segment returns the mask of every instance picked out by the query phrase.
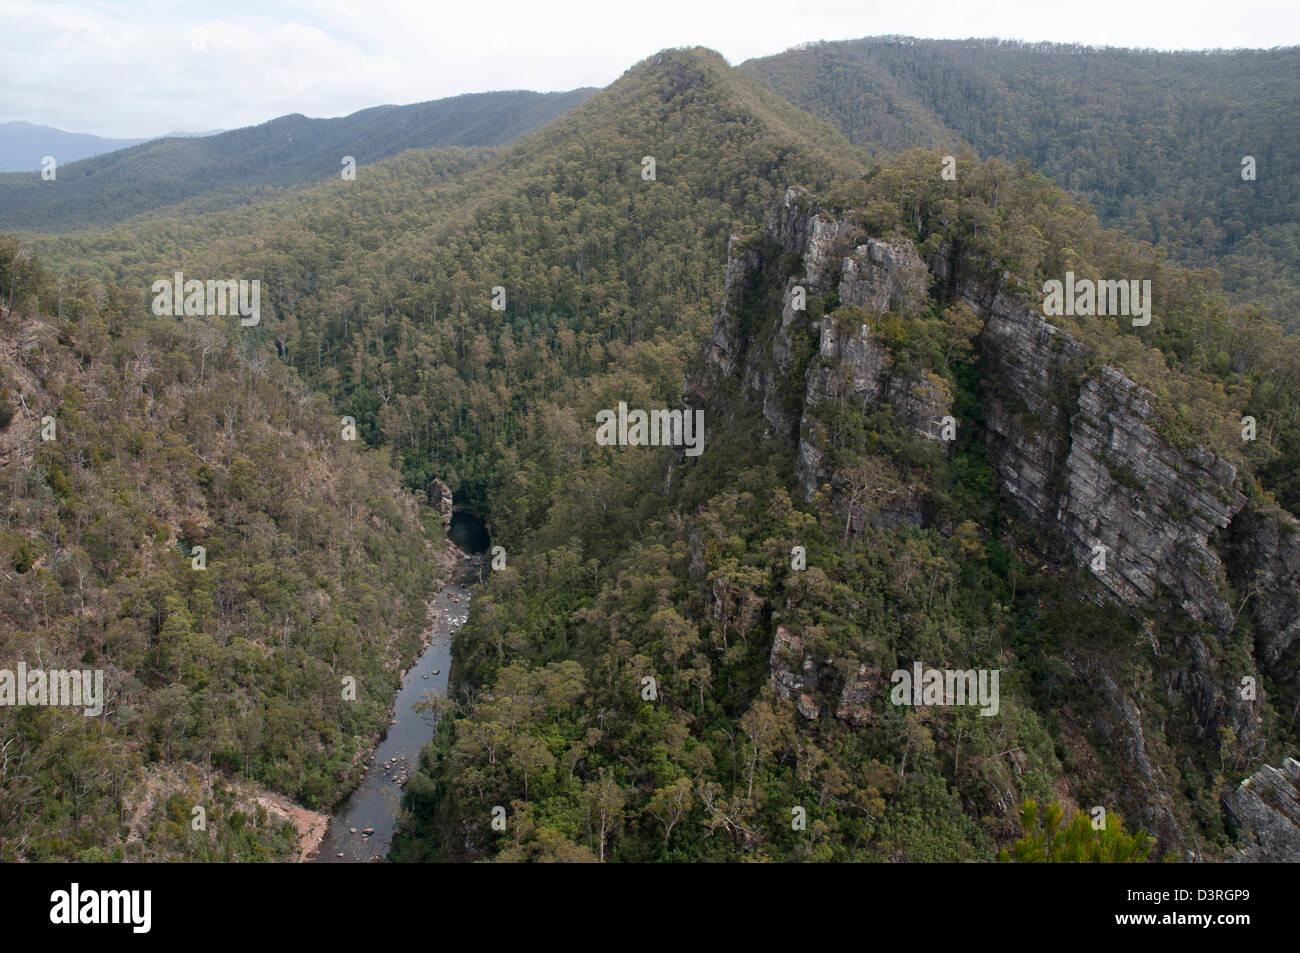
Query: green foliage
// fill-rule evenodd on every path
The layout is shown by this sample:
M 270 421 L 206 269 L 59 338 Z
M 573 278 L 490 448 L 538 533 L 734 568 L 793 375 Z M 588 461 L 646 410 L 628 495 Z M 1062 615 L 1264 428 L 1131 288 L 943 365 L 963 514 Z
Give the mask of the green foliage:
M 431 580 L 428 522 L 396 488 L 396 469 L 416 500 L 436 475 L 488 520 L 511 559 L 483 585 L 453 648 L 452 691 L 404 801 L 406 823 L 392 855 L 401 860 L 988 860 L 1015 835 L 1014 803 L 1048 796 L 1066 773 L 1123 778 L 1093 727 L 1106 712 L 1067 659 L 1084 645 L 1146 694 L 1145 718 L 1165 718 L 1171 673 L 1141 654 L 1132 618 L 1084 602 L 1080 578 L 1042 562 L 1043 542 L 1008 511 L 981 439 L 982 408 L 998 386 L 979 361 L 979 319 L 939 285 L 924 283 L 871 322 L 895 369 L 951 391 L 963 426 L 956 445 L 943 448 L 903 427 L 888 406 L 825 401 L 809 411 L 838 479 L 804 499 L 789 442 L 729 379 L 704 395 L 709 451 L 696 459 L 662 448 L 599 447 L 592 438 L 595 411 L 618 405 L 680 407 L 723 283 L 729 237 L 764 264 L 757 286 L 741 289 L 739 349 L 771 343 L 781 288 L 803 265 L 752 231 L 791 183 L 819 189 L 872 235 L 909 238 L 953 273 L 1033 302 L 1035 284 L 1065 269 L 1158 277 L 1153 327 L 1072 323 L 1096 363 L 1114 363 L 1154 390 L 1161 427 L 1218 449 L 1282 491 L 1300 451 L 1294 347 L 1259 311 L 1231 307 L 1211 276 L 1168 265 L 1159 250 L 1111 234 L 1028 164 L 960 157 L 958 187 L 937 177 L 938 153 L 915 151 L 870 167 L 840 136 L 703 50 L 673 50 L 647 61 L 545 129 L 468 170 L 436 151 L 410 152 L 369 166 L 363 176 L 192 218 L 155 217 L 52 240 L 0 243 L 0 282 L 16 285 L 21 314 L 64 310 L 4 378 L 40 412 L 57 404 L 63 439 L 3 474 L 15 512 L 0 533 L 2 564 L 25 567 L 0 606 L 19 650 L 48 628 L 64 658 L 93 650 L 121 676 L 121 705 L 101 740 L 68 732 L 93 763 L 0 802 L 0 826 L 31 822 L 28 804 L 51 805 L 34 857 L 107 850 L 122 826 L 123 789 L 140 759 L 212 765 L 324 806 L 355 780 L 354 759 L 383 720 L 399 661 L 413 653 Z M 234 340 L 221 326 L 149 317 L 149 283 L 176 270 L 263 279 L 263 323 Z M 891 704 L 888 673 L 918 660 L 935 667 L 996 669 L 1003 674 L 1000 714 Z M 1217 813 L 1204 758 L 1241 759 L 1235 739 L 1194 740 L 1187 712 L 1174 711 L 1167 748 L 1154 730 L 1148 748 L 1170 779 L 1192 764 L 1175 807 L 1213 837 Z M 778 383 L 779 409 L 799 418 L 817 353 L 816 328 L 791 326 L 790 378 Z M 278 843 L 232 805 L 219 825 L 237 855 L 277 857 Z M 832 294 L 809 300 L 809 316 L 859 324 L 865 317 Z M 200 851 L 177 820 L 159 823 L 159 850 L 176 857 Z M 1231 431 L 1248 401 L 1268 436 L 1243 452 Z M 55 763 L 48 724 L 22 727 L 41 764 Z M 773 647 L 781 633 L 776 668 L 810 675 L 807 690 L 775 687 Z M 356 672 L 363 698 L 354 709 L 338 704 L 338 676 Z M 355 417 L 365 452 L 337 440 L 340 415 Z M 507 835 L 483 823 L 494 805 L 508 807 Z M 187 569 L 192 545 L 208 548 L 208 573 Z M 37 266 L 32 247 L 69 274 L 61 282 Z M 644 154 L 656 156 L 657 180 L 640 178 Z M 69 796 L 90 787 L 94 818 Z M 493 286 L 507 288 L 506 311 L 489 306 Z M 793 546 L 806 547 L 807 569 L 791 568 Z
M 1102 829 L 1095 829 L 1091 817 L 1077 809 L 1062 827 L 1063 810 L 1059 802 L 1054 800 L 1040 815 L 1037 801 L 1028 798 L 1020 810 L 1021 823 L 1025 836 L 1016 841 L 1011 851 L 1001 850 L 998 859 L 1003 862 L 1041 863 L 1145 863 L 1154 844 L 1153 840 L 1141 830 L 1131 833 L 1124 832 L 1121 818 L 1116 813 L 1107 813 Z
M 1167 52 L 984 40 L 867 39 L 813 45 L 746 62 L 739 68 L 799 106 L 832 123 L 852 141 L 875 154 L 897 154 L 915 146 L 955 155 L 972 148 L 979 155 L 1032 166 L 1096 212 L 1103 223 L 1143 242 L 1158 243 L 1189 268 L 1220 268 L 1227 287 L 1238 299 L 1264 302 L 1294 331 L 1300 302 L 1300 162 L 1290 144 L 1297 140 L 1297 104 L 1300 100 L 1300 53 L 1295 49 Z M 1054 233 L 1027 227 L 1001 247 L 1027 265 Z M 1249 153 L 1258 161 L 1256 181 L 1242 181 L 1242 158 Z M 961 171 L 953 191 L 966 189 L 967 180 Z
M 439 541 L 441 528 L 406 495 L 384 455 L 335 439 L 337 415 L 303 388 L 293 370 L 243 351 L 229 328 L 154 318 L 113 287 L 71 278 L 63 281 L 63 322 L 22 309 L 6 319 L 18 339 L 36 342 L 21 357 L 0 356 L 0 375 L 32 412 L 14 418 L 9 433 L 19 443 L 0 470 L 6 520 L 0 532 L 0 658 L 46 669 L 97 668 L 108 692 L 102 717 L 88 718 L 80 710 L 0 707 L 0 732 L 11 771 L 0 785 L 0 860 L 72 859 L 121 848 L 143 772 L 185 762 L 255 781 L 323 809 L 332 806 L 358 779 L 352 757 L 385 723 L 399 664 L 414 657 L 425 622 L 425 599 L 439 572 L 424 541 Z M 228 842 L 196 841 L 174 797 L 152 833 L 125 851 L 133 858 L 250 859 L 281 854 L 293 841 L 263 829 Z M 57 417 L 57 440 L 41 441 L 38 421 L 47 414 Z M 342 701 L 341 678 L 357 678 L 357 702 Z M 181 355 L 195 371 L 177 378 L 167 364 Z M 191 568 L 194 545 L 207 548 L 206 571 Z M 38 290 L 49 286 L 38 262 L 26 275 Z M 95 360 L 83 363 L 79 350 L 99 335 Z
M 203 137 L 159 139 L 58 167 L 58 190 L 45 189 L 39 176 L 29 173 L 0 173 L 0 230 L 48 232 L 112 224 L 140 214 L 166 209 L 168 215 L 181 216 L 258 203 L 310 183 L 341 178 L 341 156 L 352 156 L 360 166 L 409 150 L 443 147 L 432 155 L 429 168 L 433 181 L 457 177 L 492 157 L 494 147 L 519 139 L 584 101 L 594 90 L 580 89 L 562 93 L 515 91 L 471 94 L 403 106 L 378 106 L 337 119 L 311 119 L 295 113 L 258 125 Z

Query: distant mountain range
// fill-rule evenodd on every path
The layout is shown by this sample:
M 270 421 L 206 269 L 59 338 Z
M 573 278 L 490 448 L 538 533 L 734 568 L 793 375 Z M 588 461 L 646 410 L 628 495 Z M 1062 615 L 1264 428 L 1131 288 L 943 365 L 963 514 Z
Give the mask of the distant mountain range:
M 372 107 L 344 117 L 321 119 L 292 114 L 257 125 L 214 134 L 141 140 L 111 140 L 21 123 L 7 123 L 0 130 L 7 165 L 26 170 L 0 173 L 0 229 L 54 231 L 116 222 L 135 214 L 175 204 L 203 193 L 254 187 L 286 187 L 338 175 L 344 155 L 363 165 L 408 149 L 441 146 L 493 146 L 508 143 L 539 128 L 587 99 L 596 90 L 587 88 L 558 93 L 516 91 L 470 94 L 408 105 Z M 37 173 L 44 155 L 53 155 L 58 163 L 56 180 L 44 181 Z
M 123 149 L 146 142 L 169 138 L 196 138 L 214 135 L 225 130 L 212 130 L 200 132 L 176 131 L 152 138 L 107 138 L 91 134 L 70 132 L 49 126 L 22 121 L 0 122 L 0 172 L 23 172 L 40 171 L 44 156 L 53 156 L 60 165 Z
M 40 171 L 43 156 L 51 155 L 60 163 L 71 162 L 130 147 L 149 140 L 138 138 L 106 138 L 91 134 L 70 132 L 48 126 L 22 121 L 0 122 L 0 172 L 23 172 Z

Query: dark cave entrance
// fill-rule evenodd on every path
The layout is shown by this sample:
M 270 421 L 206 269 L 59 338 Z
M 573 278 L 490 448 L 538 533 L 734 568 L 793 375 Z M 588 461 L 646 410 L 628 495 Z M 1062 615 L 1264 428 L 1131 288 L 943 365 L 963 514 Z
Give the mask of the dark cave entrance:
M 490 543 L 490 537 L 486 524 L 480 517 L 466 510 L 454 510 L 451 517 L 448 538 L 465 553 L 472 555 L 487 553 Z

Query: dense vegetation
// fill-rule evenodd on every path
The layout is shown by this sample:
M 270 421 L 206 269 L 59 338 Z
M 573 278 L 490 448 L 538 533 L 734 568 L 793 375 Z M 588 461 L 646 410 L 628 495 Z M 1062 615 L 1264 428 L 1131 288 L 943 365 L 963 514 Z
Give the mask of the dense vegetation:
M 806 509 L 791 501 L 792 460 L 764 439 L 762 419 L 732 392 L 712 410 L 711 450 L 698 460 L 564 444 L 567 482 L 515 568 L 494 575 L 456 646 L 458 695 L 448 706 L 426 772 L 407 789 L 412 833 L 396 857 L 532 859 L 990 859 L 1019 829 L 1015 806 L 1025 797 L 1043 798 L 1067 777 L 1073 796 L 1130 809 L 1122 765 L 1091 727 L 1099 708 L 1064 658 L 1098 655 L 1140 685 L 1166 682 L 1177 663 L 1138 652 L 1140 626 L 1120 611 L 1089 606 L 1078 574 L 1030 572 L 1043 544 L 999 501 L 979 441 L 964 440 L 951 460 L 880 412 L 823 404 L 817 412 L 836 434 L 836 466 L 872 489 L 867 518 L 907 491 L 927 493 L 935 513 L 931 529 L 852 527 L 824 501 Z M 1159 262 L 1156 251 L 1105 231 L 1041 176 L 995 161 L 961 166 L 960 188 L 939 179 L 940 154 L 915 152 L 846 183 L 835 196 L 876 234 L 907 236 L 929 251 L 948 245 L 970 273 L 1029 287 L 1067 262 L 1082 275 L 1117 267 L 1158 274 L 1157 322 L 1137 336 L 1108 321 L 1073 325 L 1103 360 L 1114 361 L 1157 389 L 1167 429 L 1242 455 L 1226 432 L 1239 423 L 1241 401 L 1267 403 L 1270 428 L 1288 430 L 1300 398 L 1294 385 L 1296 352 L 1269 323 L 1231 309 L 1208 279 Z M 778 626 L 800 634 L 811 657 L 827 659 L 837 688 L 860 670 L 888 673 L 902 658 L 1004 670 L 1002 717 L 985 720 L 968 710 L 908 710 L 885 705 L 864 728 L 824 715 L 807 722 L 771 690 L 769 655 Z M 1142 714 L 1160 770 L 1182 781 L 1174 797 L 1180 827 L 1199 850 L 1220 851 L 1228 844 L 1216 796 L 1232 775 L 1294 743 L 1283 720 L 1270 713 L 1266 738 L 1200 738 L 1183 699 L 1148 697 Z M 957 393 L 962 420 L 979 421 L 980 385 L 966 323 L 935 288 L 914 314 L 872 315 L 899 360 L 944 376 Z M 673 396 L 626 379 L 590 408 L 633 394 L 646 406 Z M 487 819 L 498 804 L 512 817 L 506 834 L 494 833 Z M 807 547 L 809 570 L 790 571 L 793 544 Z M 1196 629 L 1175 615 L 1163 625 L 1168 639 Z M 1128 855 L 1141 842 L 1100 840 L 1100 849 Z M 1289 711 L 1295 688 L 1278 684 L 1277 710 Z M 791 810 L 807 811 L 807 833 L 791 829 Z M 1250 449 L 1260 464 L 1280 451 L 1267 445 Z M 646 676 L 656 679 L 656 698 L 642 696 Z M 835 313 L 855 328 L 864 316 Z
M 877 153 L 896 153 L 915 145 L 956 154 L 965 144 L 984 157 L 1027 158 L 1034 168 L 1094 207 L 1102 222 L 1140 240 L 1161 245 L 1186 266 L 1220 268 L 1227 288 L 1240 297 L 1262 301 L 1286 326 L 1295 327 L 1300 319 L 1300 167 L 1294 144 L 1300 140 L 1300 50 L 1166 53 L 986 40 L 949 41 L 886 37 L 816 44 L 748 62 L 739 68 L 808 111 L 831 122 L 855 142 Z M 1256 159 L 1255 181 L 1242 180 L 1244 156 Z
M 104 279 L 138 286 L 143 299 L 152 281 L 182 268 L 187 274 L 261 278 L 264 315 L 256 333 L 356 417 L 363 439 L 388 442 L 400 456 L 413 489 L 439 476 L 470 504 L 491 503 L 494 526 L 512 536 L 537 521 L 549 506 L 563 460 L 520 460 L 524 437 L 559 427 L 553 446 L 571 442 L 586 414 L 578 394 L 584 378 L 648 376 L 664 391 L 678 391 L 681 364 L 669 355 L 708 322 L 721 282 L 730 230 L 759 220 L 790 180 L 820 186 L 864 168 L 847 142 L 755 84 L 732 77 L 720 56 L 696 54 L 653 69 L 649 63 L 480 170 L 429 187 L 446 150 L 409 153 L 364 169 L 355 182 L 330 183 L 298 196 L 202 217 L 135 221 L 105 232 L 88 232 L 35 244 L 61 266 L 86 261 Z M 642 180 L 642 157 L 656 157 L 657 180 Z M 506 288 L 506 311 L 493 311 L 491 288 Z
M 408 824 L 393 853 L 400 859 L 719 860 L 991 860 L 1026 835 L 1018 808 L 1028 798 L 1139 808 L 1121 762 L 1092 727 L 1099 703 L 1064 659 L 1100 654 L 1138 687 L 1167 685 L 1178 659 L 1145 654 L 1136 618 L 1085 602 L 1080 573 L 1043 570 L 1043 543 L 998 496 L 977 433 L 982 394 L 975 318 L 929 287 L 909 309 L 877 317 L 896 362 L 941 377 L 955 394 L 964 434 L 950 457 L 898 425 L 887 408 L 818 407 L 835 436 L 835 465 L 872 489 L 855 521 L 823 499 L 807 506 L 793 498 L 793 463 L 733 383 L 708 397 L 708 451 L 698 458 L 596 445 L 592 420 L 602 407 L 680 407 L 723 285 L 729 235 L 749 243 L 788 184 L 808 185 L 877 235 L 910 237 L 927 254 L 947 246 L 965 273 L 1027 295 L 1045 275 L 1121 273 L 1155 277 L 1156 319 L 1140 332 L 1101 320 L 1072 326 L 1094 350 L 1152 388 L 1170 439 L 1207 442 L 1244 466 L 1249 491 L 1300 505 L 1297 351 L 1262 305 L 1234 305 L 1211 274 L 1169 265 L 1158 249 L 1109 231 L 1030 165 L 962 155 L 956 183 L 939 178 L 941 152 L 915 151 L 881 163 L 706 50 L 665 51 L 525 141 L 447 177 L 445 151 L 411 152 L 368 166 L 357 178 L 196 217 L 145 216 L 110 228 L 32 243 L 74 289 L 112 288 L 122 316 L 102 340 L 74 327 L 84 374 L 117 353 L 116 375 L 134 383 L 132 335 L 157 335 L 156 354 L 187 356 L 165 394 L 180 438 L 227 468 L 189 492 L 207 502 L 214 552 L 247 545 L 236 516 L 288 535 L 269 571 L 290 574 L 288 603 L 253 612 L 270 644 L 266 665 L 298 665 L 267 693 L 317 698 L 330 667 L 316 626 L 301 657 L 273 640 L 281 612 L 314 604 L 302 594 L 314 584 L 355 599 L 356 638 L 405 654 L 418 627 L 421 544 L 394 529 L 418 518 L 391 497 L 393 475 L 377 461 L 354 477 L 370 508 L 340 526 L 329 485 L 299 495 L 313 516 L 298 523 L 267 473 L 313 474 L 309 447 L 351 457 L 324 416 L 291 417 L 285 388 L 318 389 L 336 413 L 355 417 L 362 441 L 388 450 L 412 492 L 439 476 L 488 520 L 510 558 L 483 589 L 455 646 L 453 689 L 423 768 L 407 786 Z M 770 655 L 778 626 L 800 635 L 832 692 L 864 670 L 888 673 L 900 659 L 1004 670 L 1000 718 L 969 710 L 879 706 L 859 728 L 825 713 L 810 721 L 772 690 Z M 1171 807 L 1191 844 L 1212 854 L 1228 847 L 1218 793 L 1296 738 L 1267 705 L 1264 737 L 1199 736 L 1180 696 L 1152 691 L 1143 717 Z M 227 345 L 218 372 L 185 323 L 147 319 L 149 283 L 174 272 L 263 280 L 263 322 Z M 365 724 L 337 725 L 323 708 L 284 758 L 225 765 L 301 798 L 329 799 Z M 187 402 L 246 397 L 250 408 L 214 449 Z M 929 527 L 872 525 L 875 510 L 909 492 L 924 495 Z M 207 760 L 191 732 L 160 732 L 135 758 Z M 198 649 L 164 653 L 147 640 L 131 664 L 176 682 Z M 28 313 L 77 314 L 52 276 Z M 1232 435 L 1243 411 L 1259 416 L 1261 438 L 1244 450 Z M 757 329 L 772 312 L 769 288 L 756 290 L 746 320 Z M 272 598 L 251 582 L 212 612 Z M 13 503 L 29 546 L 40 544 L 30 504 Z M 230 623 L 194 603 L 186 631 Z M 1289 711 L 1296 686 L 1268 685 L 1270 697 Z M 830 297 L 809 310 L 860 321 Z M 171 571 L 177 586 L 197 586 L 178 555 Z M 808 569 L 792 571 L 791 546 L 806 546 Z M 1249 609 L 1237 651 L 1249 667 Z M 375 569 L 340 557 L 362 545 Z M 508 810 L 504 834 L 489 824 L 495 806 Z M 1194 628 L 1172 614 L 1170 642 Z M 288 436 L 270 454 L 265 428 Z M 643 156 L 655 157 L 655 179 L 642 178 Z M 342 753 L 311 747 L 322 732 Z M 505 310 L 491 307 L 495 286 L 506 290 Z
M 1063 828 L 1064 811 L 1058 801 L 1048 805 L 1040 816 L 1038 804 L 1030 798 L 1021 809 L 1021 821 L 1026 835 L 1016 842 L 1013 851 L 1001 851 L 999 861 L 1029 863 L 1134 863 L 1146 860 L 1153 845 L 1149 837 L 1141 831 L 1130 834 L 1123 830 L 1122 819 L 1113 815 L 1104 819 L 1105 827 L 1094 827 L 1093 819 L 1081 811 L 1075 811 Z
M 98 718 L 64 707 L 0 707 L 0 860 L 190 857 L 244 859 L 278 855 L 294 843 L 216 793 L 158 785 L 158 819 L 132 842 L 132 811 L 152 796 L 160 770 L 190 762 L 208 782 L 226 772 L 287 793 L 308 805 L 327 809 L 357 780 L 360 756 L 386 721 L 398 667 L 413 656 L 425 624 L 425 600 L 439 577 L 432 546 L 441 536 L 400 486 L 384 454 L 341 440 L 337 415 L 288 368 L 239 338 L 239 324 L 181 322 L 148 314 L 135 295 L 93 280 L 53 278 L 11 240 L 0 243 L 0 281 L 17 291 L 13 313 L 0 321 L 5 342 L 0 358 L 0 488 L 5 514 L 0 537 L 0 667 L 103 670 L 107 699 Z M 191 807 L 209 811 L 211 837 L 190 834 Z M 42 439 L 42 417 L 54 418 L 53 440 Z M 205 570 L 194 569 L 195 546 L 205 549 Z M 345 699 L 346 676 L 356 679 L 355 701 Z
M 340 176 L 345 155 L 362 165 L 412 149 L 444 146 L 466 148 L 504 145 L 534 131 L 586 99 L 594 90 L 580 89 L 565 93 L 499 92 L 466 95 L 403 106 L 377 106 L 340 118 L 315 119 L 296 114 L 207 137 L 160 139 L 80 161 L 60 163 L 51 182 L 36 173 L 0 173 L 0 229 L 49 232 L 118 222 L 132 215 L 168 207 L 202 195 L 203 201 L 169 213 L 178 216 L 194 209 L 216 209 L 252 202 L 296 186 Z

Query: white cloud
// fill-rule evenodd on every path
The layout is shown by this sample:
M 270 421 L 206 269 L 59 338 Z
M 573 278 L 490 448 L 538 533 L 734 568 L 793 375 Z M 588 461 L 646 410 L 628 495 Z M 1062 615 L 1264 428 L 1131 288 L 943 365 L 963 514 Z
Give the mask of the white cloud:
M 721 3 L 704 0 L 580 0 L 563 5 L 507 0 L 470 2 L 302 0 L 163 3 L 159 0 L 116 3 L 8 0 L 0 14 L 0 120 L 21 119 L 110 136 L 144 136 L 176 129 L 233 128 L 292 112 L 335 116 L 380 103 L 406 103 L 490 89 L 558 89 L 608 84 L 636 61 L 666 46 L 709 45 L 735 63 L 811 40 L 894 34 L 947 38 L 982 36 L 1163 48 L 1262 47 L 1300 41 L 1300 16 L 1291 0 L 1263 0 L 1248 8 L 1209 0 L 1170 0 L 1140 8 L 1128 0 L 1098 0 L 1083 6 L 1055 7 L 1033 0 L 907 4 L 884 2 L 825 4 L 799 10 L 787 0 L 752 0 Z M 203 50 L 193 47 L 194 36 L 203 36 Z

